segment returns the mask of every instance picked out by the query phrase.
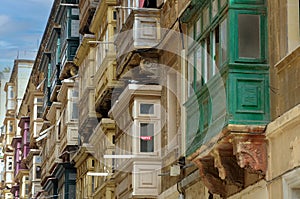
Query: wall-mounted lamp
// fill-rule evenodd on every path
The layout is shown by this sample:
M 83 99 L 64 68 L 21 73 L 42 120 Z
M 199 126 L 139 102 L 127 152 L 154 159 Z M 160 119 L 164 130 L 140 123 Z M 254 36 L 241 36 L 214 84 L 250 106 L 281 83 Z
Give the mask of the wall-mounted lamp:
M 112 173 L 108 173 L 94 172 L 87 172 L 87 175 L 90 176 L 105 176 L 103 177 L 113 175 Z
M 132 155 L 104 155 L 104 157 L 103 155 L 104 159 L 129 159 L 135 157 Z
M 140 9 L 155 10 L 160 10 L 158 8 L 154 8 L 140 7 L 134 7 L 120 6 L 114 6 L 115 9 L 130 9 L 135 10 Z
M 60 6 L 64 6 L 73 7 L 78 7 L 80 5 L 76 4 L 72 4 L 64 3 L 60 3 Z
M 88 41 L 89 44 L 114 44 L 114 42 L 106 41 Z

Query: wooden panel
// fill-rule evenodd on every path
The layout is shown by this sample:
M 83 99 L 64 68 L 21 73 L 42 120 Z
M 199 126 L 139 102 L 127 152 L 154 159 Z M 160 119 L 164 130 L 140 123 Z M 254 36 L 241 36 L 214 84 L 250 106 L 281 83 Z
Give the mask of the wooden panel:
M 268 78 L 268 74 L 231 74 L 229 84 L 229 103 L 230 115 L 231 115 L 229 123 L 235 123 L 233 124 L 241 123 L 246 124 L 244 123 L 252 124 L 250 123 L 264 124 L 269 121 L 269 101 Z
M 148 161 L 143 163 L 141 162 L 134 163 L 133 170 L 133 195 L 137 195 L 142 196 L 142 195 L 147 196 L 157 196 L 159 192 L 159 184 L 160 186 L 158 175 L 158 171 L 160 168 L 160 162 L 150 162 Z

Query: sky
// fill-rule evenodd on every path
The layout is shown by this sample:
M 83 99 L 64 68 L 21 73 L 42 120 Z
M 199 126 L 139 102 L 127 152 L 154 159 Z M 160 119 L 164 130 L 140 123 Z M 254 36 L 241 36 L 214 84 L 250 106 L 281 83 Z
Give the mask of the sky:
M 43 35 L 50 12 L 52 6 L 53 0 L 1 0 L 0 9 L 0 71 L 5 67 L 12 67 L 14 59 L 18 58 L 23 59 L 33 59 L 34 61 L 39 44 Z

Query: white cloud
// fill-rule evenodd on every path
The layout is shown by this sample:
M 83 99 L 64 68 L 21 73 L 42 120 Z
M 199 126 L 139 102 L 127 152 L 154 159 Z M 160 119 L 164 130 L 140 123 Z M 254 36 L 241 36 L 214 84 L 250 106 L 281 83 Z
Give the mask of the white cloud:
M 17 47 L 6 41 L 0 40 L 0 49 L 13 49 L 17 48 Z
M 3 27 L 4 26 L 5 28 L 5 25 L 9 24 L 10 20 L 10 17 L 6 15 L 0 15 L 0 26 Z

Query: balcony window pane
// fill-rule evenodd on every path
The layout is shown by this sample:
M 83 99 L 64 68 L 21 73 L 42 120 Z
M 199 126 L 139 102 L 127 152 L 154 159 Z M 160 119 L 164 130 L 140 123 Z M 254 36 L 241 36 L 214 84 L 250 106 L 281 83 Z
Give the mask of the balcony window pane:
M 224 63 L 227 59 L 227 19 L 225 19 L 225 21 L 224 19 L 222 23 L 221 21 L 220 29 L 221 45 L 221 49 L 222 63 Z
M 189 54 L 188 61 L 188 69 L 187 73 L 188 71 L 187 77 L 188 75 L 188 96 L 191 96 L 193 94 L 194 82 L 194 54 L 193 52 L 190 56 Z
M 202 86 L 203 85 L 202 70 L 202 48 L 200 48 L 202 47 L 198 48 L 195 54 L 196 64 L 196 81 L 197 81 L 196 83 L 198 88 Z
M 200 37 L 201 31 L 201 16 L 197 21 L 195 25 L 196 27 L 195 26 L 196 30 L 196 39 L 199 35 Z
M 143 114 L 154 114 L 154 104 L 140 104 L 140 113 Z
M 9 99 L 13 99 L 14 97 L 14 93 L 13 88 L 14 87 L 10 86 L 8 87 Z
M 207 8 L 204 8 L 203 13 L 203 28 L 206 28 L 209 24 L 209 7 L 205 7 Z
M 72 20 L 71 23 L 71 37 L 79 37 L 79 30 L 78 32 L 79 28 L 79 20 Z
M 212 3 L 212 17 L 215 17 L 218 12 L 218 0 L 214 0 Z
M 239 48 L 239 57 L 246 58 L 259 58 L 260 56 L 260 16 L 258 15 L 246 14 L 239 14 L 238 17 L 238 24 L 239 30 L 238 28 Z
M 41 177 L 41 168 L 42 167 L 38 166 L 36 168 L 36 179 L 40 179 Z
M 140 126 L 140 151 L 143 152 L 154 152 L 154 124 L 152 123 L 141 123 Z
M 37 106 L 37 118 L 42 118 L 43 112 L 43 106 Z
M 189 46 L 193 43 L 194 39 L 194 25 L 191 25 L 188 31 L 188 44 Z
M 219 66 L 219 43 L 220 45 L 219 38 L 219 26 L 217 26 L 214 31 L 213 34 L 213 62 L 212 75 L 214 76 L 216 74 L 218 66 Z
M 204 83 L 207 83 L 208 79 L 209 81 L 211 69 L 210 65 L 211 61 L 211 57 L 210 42 L 210 36 L 209 36 L 205 39 L 204 44 L 204 48 L 205 52 L 203 53 L 205 53 L 204 58 L 205 58 L 204 60 L 203 73 Z
M 78 109 L 78 104 L 74 102 L 72 104 L 72 113 L 71 118 L 72 120 L 77 119 L 78 119 L 79 112 Z
M 221 8 L 226 5 L 227 1 L 228 0 L 220 0 L 220 6 Z

